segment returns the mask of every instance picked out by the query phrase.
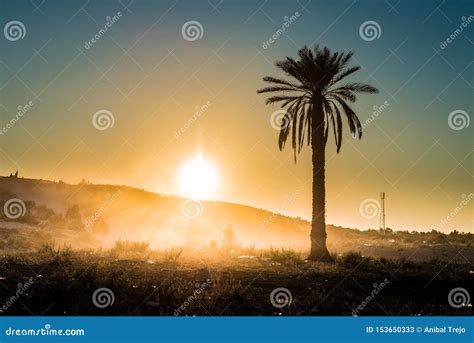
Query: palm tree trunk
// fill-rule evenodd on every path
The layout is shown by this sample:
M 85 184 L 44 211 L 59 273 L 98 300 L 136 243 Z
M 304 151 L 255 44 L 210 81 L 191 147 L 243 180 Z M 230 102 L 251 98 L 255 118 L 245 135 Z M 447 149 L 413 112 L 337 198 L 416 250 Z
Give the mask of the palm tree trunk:
M 322 106 L 315 107 L 312 117 L 312 135 L 311 139 L 312 157 L 313 176 L 312 189 L 312 225 L 310 237 L 311 237 L 311 250 L 308 260 L 328 262 L 332 260 L 326 246 L 326 240 L 327 236 L 326 232 L 325 215 L 325 151 L 326 139 L 324 133 L 324 116 Z

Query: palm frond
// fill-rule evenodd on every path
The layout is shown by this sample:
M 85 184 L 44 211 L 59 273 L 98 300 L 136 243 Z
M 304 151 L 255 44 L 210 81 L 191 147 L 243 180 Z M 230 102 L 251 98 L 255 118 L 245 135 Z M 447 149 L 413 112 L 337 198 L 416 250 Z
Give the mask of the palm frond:
M 274 103 L 283 101 L 290 102 L 300 98 L 300 96 L 274 96 L 267 98 L 265 102 L 267 104 L 272 104 Z M 284 107 L 283 104 L 282 107 Z
M 283 119 L 279 137 L 279 147 L 281 151 L 283 149 L 292 126 L 296 125 L 298 112 L 302 101 L 305 99 L 299 98 L 291 105 L 290 105 L 286 111 Z
M 345 101 L 339 98 L 337 101 L 338 101 L 344 111 L 346 115 L 350 130 L 351 134 L 360 139 L 362 136 L 362 127 L 360 121 L 354 111 L 347 105 Z
M 337 74 L 336 74 L 334 78 L 332 79 L 328 85 L 328 88 L 335 84 L 344 78 L 359 70 L 360 70 L 360 66 L 355 66 L 346 69 L 340 70 L 342 71 Z
M 293 91 L 297 91 L 299 90 L 292 87 L 276 86 L 271 86 L 258 90 L 257 92 L 258 94 L 272 92 L 278 92 Z
M 312 143 L 315 121 L 324 126 L 323 135 L 326 142 L 329 135 L 330 126 L 332 126 L 337 152 L 341 150 L 343 129 L 342 114 L 346 117 L 351 134 L 359 138 L 362 136 L 362 126 L 359 119 L 353 110 L 348 104 L 357 100 L 356 93 L 375 93 L 379 91 L 374 87 L 365 83 L 355 82 L 338 85 L 340 81 L 358 71 L 361 67 L 347 65 L 353 56 L 352 52 L 344 53 L 332 52 L 326 47 L 320 49 L 317 45 L 312 49 L 305 46 L 299 50 L 297 59 L 287 57 L 281 61 L 276 61 L 276 65 L 287 76 L 289 80 L 267 76 L 262 79 L 270 85 L 257 91 L 257 94 L 279 92 L 279 95 L 271 96 L 266 99 L 266 104 L 278 103 L 280 107 L 286 109 L 278 140 L 278 146 L 282 151 L 291 134 L 291 143 L 296 163 L 296 155 L 300 152 L 306 141 L 308 145 Z M 323 121 L 315 116 L 324 115 Z
M 294 84 L 288 81 L 272 77 L 267 77 L 269 76 L 265 77 L 262 79 L 266 82 L 271 83 L 282 85 L 283 85 L 296 88 L 300 88 L 301 86 Z
M 338 91 L 332 91 L 327 93 L 326 96 L 326 97 L 330 99 L 333 98 L 334 95 L 340 96 L 342 98 L 351 102 L 355 102 L 357 98 L 356 99 L 356 95 L 352 92 L 348 90 L 340 90 Z
M 362 83 L 356 82 L 352 83 L 349 83 L 337 88 L 330 90 L 333 91 L 346 90 L 348 91 L 364 93 L 378 93 L 378 89 L 370 85 Z
M 310 84 L 308 81 L 307 77 L 304 70 L 298 62 L 293 59 L 289 57 L 288 57 L 283 61 L 279 61 L 275 63 L 276 66 L 281 69 L 288 75 L 296 79 L 304 86 L 306 86 Z
M 352 51 L 347 53 L 346 53 L 341 57 L 340 64 L 343 66 L 347 64 L 347 63 L 352 57 L 354 53 Z
M 335 141 L 337 149 L 337 153 L 339 153 L 342 143 L 342 135 L 343 129 L 342 120 L 339 109 L 335 103 L 331 102 L 334 108 L 334 115 L 336 119 L 336 123 L 335 125 L 333 121 L 333 127 L 335 139 Z

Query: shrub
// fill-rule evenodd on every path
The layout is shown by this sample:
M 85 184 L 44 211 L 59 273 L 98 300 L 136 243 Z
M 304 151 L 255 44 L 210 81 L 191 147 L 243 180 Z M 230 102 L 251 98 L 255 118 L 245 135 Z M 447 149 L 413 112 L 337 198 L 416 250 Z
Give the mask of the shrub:
M 343 254 L 339 261 L 342 266 L 349 268 L 353 268 L 357 266 L 363 262 L 364 261 L 364 257 L 362 256 L 360 252 L 350 252 Z
M 131 241 L 127 240 L 125 241 L 119 240 L 115 242 L 115 247 L 111 250 L 116 253 L 144 253 L 148 252 L 149 245 L 150 243 L 149 242 L 137 241 Z
M 172 263 L 176 263 L 183 251 L 183 249 L 181 248 L 172 248 L 170 249 L 165 251 L 164 254 L 164 258 L 165 262 Z
M 287 249 L 283 248 L 279 249 L 272 248 L 269 250 L 264 252 L 262 256 L 267 257 L 272 261 L 286 265 L 291 265 L 295 266 L 304 263 L 303 259 L 300 254 L 291 249 Z

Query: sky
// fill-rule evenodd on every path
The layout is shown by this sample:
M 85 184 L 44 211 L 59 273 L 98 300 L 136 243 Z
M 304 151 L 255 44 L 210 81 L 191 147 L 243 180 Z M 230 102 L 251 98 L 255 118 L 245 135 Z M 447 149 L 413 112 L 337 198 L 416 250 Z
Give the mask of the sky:
M 369 83 L 381 91 L 375 95 L 360 95 L 354 108 L 364 126 L 362 141 L 351 138 L 346 125 L 341 153 L 336 154 L 332 137 L 328 141 L 326 167 L 327 223 L 363 229 L 378 228 L 379 193 L 386 193 L 386 221 L 389 228 L 407 230 L 473 231 L 473 131 L 470 123 L 473 107 L 474 18 L 472 1 L 366 1 L 362 0 L 234 1 L 86 1 L 12 1 L 0 0 L 0 23 L 3 33 L 0 39 L 0 174 L 7 175 L 18 170 L 20 176 L 76 183 L 83 179 L 96 183 L 129 185 L 160 193 L 179 194 L 179 169 L 198 153 L 215 167 L 219 180 L 211 199 L 240 203 L 305 218 L 311 215 L 311 170 L 310 149 L 305 149 L 295 165 L 290 148 L 280 153 L 277 144 L 278 131 L 272 127 L 272 114 L 280 108 L 265 105 L 265 97 L 255 92 L 264 86 L 263 76 L 283 77 L 273 62 L 295 55 L 301 46 L 326 46 L 333 51 L 354 51 L 352 63 L 363 68 L 349 80 Z

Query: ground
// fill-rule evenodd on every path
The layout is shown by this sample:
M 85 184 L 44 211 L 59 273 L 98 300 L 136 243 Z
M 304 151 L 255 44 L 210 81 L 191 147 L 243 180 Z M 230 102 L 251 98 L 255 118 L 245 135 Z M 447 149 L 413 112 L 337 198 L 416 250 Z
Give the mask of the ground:
M 438 261 L 416 262 L 403 259 L 366 258 L 355 252 L 336 257 L 335 263 L 328 264 L 305 261 L 302 254 L 291 250 L 263 250 L 223 251 L 219 249 L 190 250 L 172 249 L 165 251 L 149 251 L 146 244 L 133 246 L 120 246 L 108 251 L 74 251 L 68 248 L 44 247 L 37 252 L 4 256 L 0 258 L 0 303 L 5 305 L 0 309 L 3 315 L 230 315 L 457 315 L 474 315 L 473 306 L 452 307 L 448 301 L 448 293 L 457 286 L 472 291 L 474 272 L 470 263 L 451 263 Z M 94 292 L 100 288 L 108 288 L 110 298 L 94 299 Z M 25 290 L 18 296 L 20 287 Z M 101 303 L 97 307 L 93 301 Z

